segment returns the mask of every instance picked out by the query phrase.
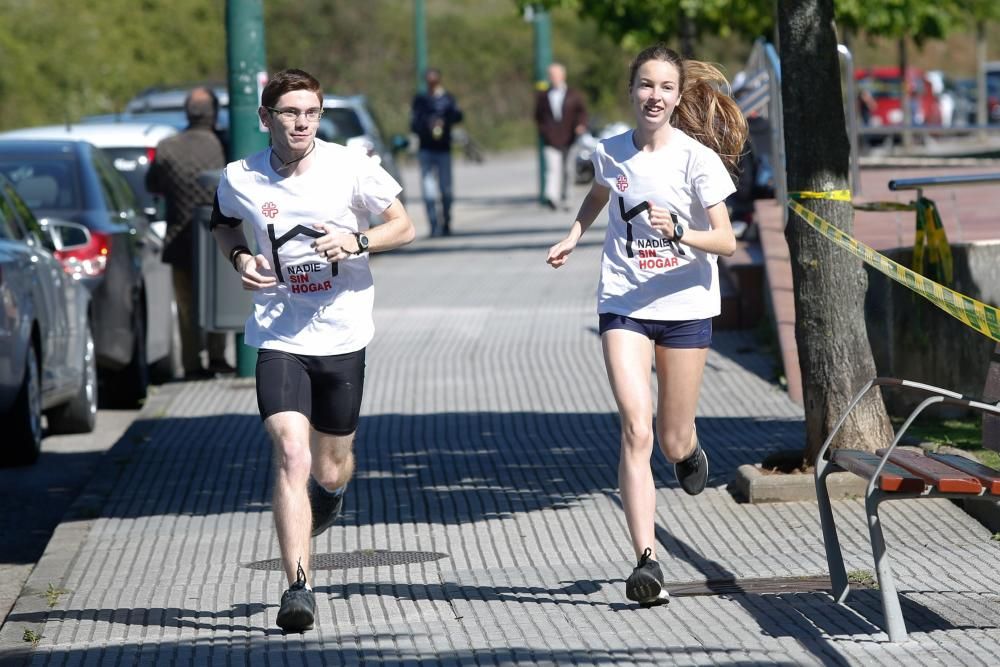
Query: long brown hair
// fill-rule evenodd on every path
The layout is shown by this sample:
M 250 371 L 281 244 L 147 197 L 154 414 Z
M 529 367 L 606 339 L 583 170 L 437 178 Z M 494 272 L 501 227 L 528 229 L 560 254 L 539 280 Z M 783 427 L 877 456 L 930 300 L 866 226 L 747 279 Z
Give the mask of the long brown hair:
M 668 62 L 678 69 L 681 98 L 674 110 L 671 119 L 671 124 L 710 148 L 718 154 L 733 178 L 737 178 L 739 171 L 738 163 L 743 152 L 748 132 L 746 120 L 739 107 L 731 97 L 723 91 L 729 89 L 729 82 L 716 66 L 700 61 L 683 59 L 678 53 L 662 44 L 657 44 L 640 51 L 631 64 L 629 74 L 629 92 L 633 89 L 636 73 L 640 66 L 653 59 Z

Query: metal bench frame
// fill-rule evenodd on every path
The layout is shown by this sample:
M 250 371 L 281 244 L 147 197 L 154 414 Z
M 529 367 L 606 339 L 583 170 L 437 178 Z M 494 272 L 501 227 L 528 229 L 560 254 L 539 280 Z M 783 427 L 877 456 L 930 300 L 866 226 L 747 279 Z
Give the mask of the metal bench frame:
M 885 377 L 878 377 L 869 381 L 856 395 L 827 438 L 819 452 L 815 464 L 815 484 L 826 554 L 834 599 L 839 605 L 845 601 L 850 590 L 826 482 L 829 473 L 845 470 L 826 458 L 830 445 L 852 411 L 871 388 L 883 386 L 901 387 L 918 390 L 931 395 L 916 406 L 896 433 L 892 443 L 881 456 L 881 460 L 868 482 L 865 493 L 865 505 L 877 580 L 880 590 L 887 634 L 891 642 L 901 642 L 907 640 L 907 632 L 883 536 L 878 508 L 881 501 L 910 498 L 998 498 L 985 487 L 978 493 L 942 493 L 932 485 L 925 485 L 923 492 L 887 492 L 878 488 L 879 478 L 892 453 L 911 424 L 928 406 L 939 403 L 963 406 L 1000 417 L 1000 403 L 990 404 L 941 388 L 921 383 Z

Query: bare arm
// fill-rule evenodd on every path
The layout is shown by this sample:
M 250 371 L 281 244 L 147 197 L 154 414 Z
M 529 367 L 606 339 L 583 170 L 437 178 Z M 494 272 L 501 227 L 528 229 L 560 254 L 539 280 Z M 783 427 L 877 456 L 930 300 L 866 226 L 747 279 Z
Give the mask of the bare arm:
M 383 223 L 369 230 L 365 233 L 369 240 L 368 252 L 382 252 L 394 249 L 412 242 L 415 237 L 415 230 L 412 222 L 403 205 L 397 198 L 381 215 Z M 319 254 L 325 256 L 332 262 L 339 261 L 357 253 L 359 249 L 358 240 L 354 233 L 344 232 L 327 223 L 317 223 L 314 227 L 327 233 L 314 242 L 313 246 Z
M 706 209 L 710 225 L 710 230 L 693 230 L 685 227 L 681 243 L 690 247 L 718 255 L 729 256 L 735 252 L 736 242 L 725 201 L 716 204 Z M 652 205 L 649 210 L 650 225 L 660 232 L 666 239 L 674 239 L 674 224 L 668 210 Z
M 256 290 L 275 285 L 277 280 L 267 259 L 263 254 L 254 255 L 248 251 L 238 254 L 234 259 L 232 254 L 235 249 L 241 246 L 247 248 L 247 241 L 241 225 L 233 227 L 218 225 L 213 230 L 213 235 L 221 251 L 228 261 L 233 258 L 234 267 L 240 275 L 242 285 L 245 290 Z
M 592 185 L 581 206 L 574 222 L 565 238 L 551 247 L 548 254 L 547 261 L 553 268 L 558 268 L 564 264 L 582 236 L 593 223 L 597 216 L 603 209 L 609 200 L 610 194 L 609 188 L 595 181 Z

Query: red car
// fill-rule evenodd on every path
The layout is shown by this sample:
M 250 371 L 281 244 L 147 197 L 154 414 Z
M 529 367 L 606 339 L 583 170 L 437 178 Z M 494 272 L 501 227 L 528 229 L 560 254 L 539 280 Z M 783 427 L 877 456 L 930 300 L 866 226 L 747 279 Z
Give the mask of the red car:
M 855 79 L 858 85 L 860 111 L 865 124 L 872 126 L 903 125 L 904 116 L 901 104 L 902 92 L 900 67 L 873 67 L 871 68 L 858 68 L 855 72 Z M 908 67 L 906 80 L 912 105 L 912 121 L 914 125 L 940 125 L 942 121 L 939 101 L 923 70 Z

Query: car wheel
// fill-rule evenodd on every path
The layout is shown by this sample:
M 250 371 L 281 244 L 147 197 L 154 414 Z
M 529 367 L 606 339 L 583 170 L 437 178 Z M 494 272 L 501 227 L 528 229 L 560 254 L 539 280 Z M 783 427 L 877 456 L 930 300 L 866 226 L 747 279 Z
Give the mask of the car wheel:
M 91 329 L 88 324 L 84 349 L 83 374 L 81 385 L 76 395 L 67 403 L 57 407 L 47 413 L 50 433 L 87 433 L 95 429 L 98 404 L 97 371 L 95 347 Z
M 42 435 L 41 380 L 38 360 L 39 356 L 34 342 L 31 342 L 26 357 L 26 366 L 21 388 L 11 412 L 11 418 L 7 423 L 11 436 L 11 445 L 3 461 L 10 465 L 27 465 L 35 462 L 40 455 Z
M 140 306 L 135 312 L 135 321 L 133 325 L 134 341 L 131 361 L 128 365 L 112 375 L 106 389 L 110 390 L 111 403 L 116 407 L 128 409 L 140 407 L 147 395 L 150 375 L 150 369 L 146 353 L 146 332 Z

